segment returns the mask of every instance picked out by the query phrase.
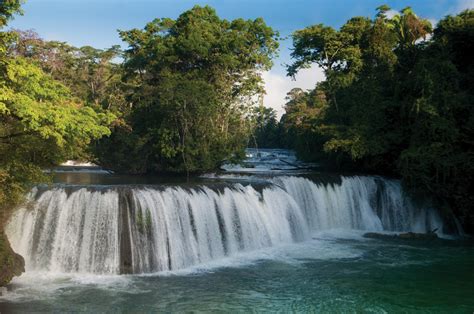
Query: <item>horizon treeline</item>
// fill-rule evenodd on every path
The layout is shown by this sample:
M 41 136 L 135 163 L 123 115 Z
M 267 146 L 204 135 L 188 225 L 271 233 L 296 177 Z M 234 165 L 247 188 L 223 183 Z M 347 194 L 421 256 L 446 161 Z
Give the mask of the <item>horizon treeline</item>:
M 14 204 L 32 183 L 47 180 L 42 170 L 68 159 L 87 159 L 115 171 L 139 174 L 156 172 L 195 173 L 216 169 L 225 161 L 238 161 L 243 158 L 245 146 L 294 148 L 302 159 L 316 161 L 334 169 L 357 169 L 365 172 L 399 177 L 413 193 L 432 196 L 438 206 L 454 212 L 468 230 L 474 225 L 474 198 L 470 193 L 474 168 L 473 64 L 474 10 L 441 19 L 434 29 L 428 20 L 418 17 L 409 7 L 392 17 L 387 16 L 388 6 L 378 6 L 374 18 L 354 17 L 338 29 L 320 24 L 309 26 L 293 33 L 292 60 L 287 69 L 289 77 L 315 64 L 323 69 L 326 79 L 310 90 L 294 89 L 288 92 L 285 113 L 278 122 L 274 109 L 263 107 L 264 85 L 261 74 L 270 69 L 278 50 L 279 34 L 259 18 L 252 20 L 236 19 L 231 21 L 220 18 L 213 8 L 196 6 L 180 15 L 177 19 L 157 18 L 140 29 L 118 31 L 127 48 L 97 49 L 89 46 L 75 47 L 62 42 L 42 40 L 34 31 L 4 30 L 12 16 L 20 11 L 20 0 L 7 0 L 0 5 L 0 204 Z

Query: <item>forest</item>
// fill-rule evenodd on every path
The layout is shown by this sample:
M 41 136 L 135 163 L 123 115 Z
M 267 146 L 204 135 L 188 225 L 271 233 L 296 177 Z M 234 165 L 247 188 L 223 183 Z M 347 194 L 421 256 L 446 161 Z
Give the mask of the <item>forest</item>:
M 455 16 L 446 16 L 435 25 L 416 15 L 409 6 L 393 17 L 388 17 L 389 6 L 379 6 L 373 18 L 353 17 L 337 30 L 319 23 L 292 33 L 292 61 L 287 67 L 287 76 L 294 76 L 302 69 L 317 65 L 324 70 L 326 79 L 309 90 L 295 88 L 288 92 L 285 113 L 279 122 L 273 109 L 263 107 L 262 99 L 265 95 L 262 73 L 270 69 L 278 51 L 280 35 L 260 18 L 227 20 L 220 18 L 213 8 L 196 6 L 180 15 L 177 19 L 158 18 L 146 24 L 144 29 L 119 30 L 124 49 L 117 45 L 104 50 L 88 46 L 75 47 L 63 42 L 45 40 L 33 31 L 6 29 L 14 14 L 21 14 L 21 0 L 3 0 L 0 5 L 0 255 L 2 266 L 14 262 L 7 252 L 3 227 L 9 213 L 32 185 L 51 180 L 43 169 L 53 167 L 69 159 L 88 160 L 117 172 L 136 174 L 156 173 L 195 174 L 217 169 L 224 161 L 241 161 L 246 147 L 277 147 L 294 149 L 301 159 L 320 163 L 327 169 L 361 172 L 399 178 L 412 194 L 430 198 L 447 213 L 454 213 L 469 234 L 474 232 L 474 93 L 474 10 L 467 10 Z
M 220 19 L 211 7 L 195 7 L 180 16 L 176 21 L 164 18 L 149 23 L 141 30 L 120 31 L 120 35 L 129 48 L 123 52 L 116 46 L 103 50 L 87 47 L 76 48 L 62 42 L 45 41 L 32 31 L 1 31 L 1 115 L 2 123 L 0 131 L 1 166 L 0 175 L 2 186 L 0 198 L 2 204 L 13 204 L 32 183 L 47 180 L 41 169 L 54 166 L 68 159 L 89 160 L 116 171 L 131 173 L 167 172 L 180 173 L 204 171 L 214 169 L 225 159 L 239 159 L 255 127 L 257 98 L 263 91 L 261 72 L 271 67 L 271 60 L 278 47 L 277 34 L 260 19 L 227 21 Z M 19 1 L 8 1 L 2 5 L 2 27 L 20 8 Z
M 392 18 L 387 17 L 388 6 L 380 6 L 374 19 L 355 17 L 349 20 L 338 30 L 319 24 L 296 31 L 293 35 L 293 62 L 287 67 L 288 75 L 293 76 L 301 69 L 316 64 L 324 70 L 326 79 L 311 90 L 293 89 L 287 95 L 285 113 L 279 122 L 268 109 L 256 130 L 256 137 L 261 147 L 288 147 L 296 150 L 302 159 L 320 162 L 331 169 L 362 171 L 401 178 L 406 187 L 415 195 L 428 196 L 447 213 L 454 212 L 469 232 L 474 232 L 474 198 L 472 194 L 474 173 L 474 66 L 472 58 L 474 54 L 474 10 L 467 10 L 456 16 L 448 16 L 438 22 L 434 29 L 428 20 L 418 17 L 410 8 L 406 8 Z

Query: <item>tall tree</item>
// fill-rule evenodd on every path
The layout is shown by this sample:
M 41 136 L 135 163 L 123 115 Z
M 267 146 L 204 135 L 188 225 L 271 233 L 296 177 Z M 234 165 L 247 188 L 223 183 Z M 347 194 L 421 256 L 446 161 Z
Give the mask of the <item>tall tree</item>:
M 3 31 L 3 28 L 14 13 L 20 10 L 20 1 L 4 0 L 0 4 L 0 286 L 8 283 L 14 275 L 19 275 L 24 269 L 23 259 L 11 250 L 3 230 L 4 224 L 12 207 L 20 201 L 23 195 L 30 186 L 46 179 L 41 167 L 52 166 L 70 156 L 77 156 L 89 142 L 109 133 L 107 126 L 112 117 L 106 114 L 98 114 L 90 108 L 84 106 L 73 97 L 68 89 L 26 58 L 18 56 L 13 56 L 8 53 L 9 47 L 15 44 L 17 37 L 15 33 Z
M 268 108 L 261 105 L 254 108 L 252 115 L 252 119 L 254 124 L 253 129 L 254 127 L 253 135 L 249 142 L 248 146 L 252 147 L 263 148 L 276 148 L 281 147 L 281 143 L 280 143 L 278 122 L 276 118 L 276 111 L 272 108 Z
M 164 18 L 148 23 L 143 30 L 136 29 L 120 32 L 120 36 L 129 46 L 125 53 L 125 79 L 131 88 L 128 99 L 132 106 L 132 111 L 126 119 L 127 124 L 118 126 L 110 139 L 101 141 L 97 148 L 102 163 L 125 171 L 138 172 L 161 171 L 186 172 L 202 171 L 214 168 L 223 160 L 243 153 L 250 131 L 248 117 L 255 100 L 263 91 L 261 73 L 271 67 L 271 59 L 277 48 L 277 34 L 260 19 L 246 21 L 241 19 L 230 21 L 220 19 L 212 8 L 196 6 L 182 14 L 175 20 Z
M 295 143 L 312 139 L 309 146 L 314 152 L 307 156 L 308 146 L 295 146 L 302 156 L 314 159 L 319 151 L 325 151 L 326 160 L 340 161 L 344 164 L 379 173 L 400 176 L 412 192 L 431 195 L 439 207 L 449 208 L 460 218 L 466 228 L 474 231 L 474 216 L 473 199 L 468 191 L 472 188 L 473 160 L 472 132 L 473 128 L 472 93 L 473 89 L 472 40 L 474 25 L 473 10 L 468 10 L 456 16 L 449 16 L 440 21 L 435 29 L 432 39 L 426 40 L 433 30 L 429 21 L 419 17 L 408 7 L 391 18 L 387 17 L 388 6 L 380 6 L 374 19 L 352 18 L 338 30 L 321 25 L 311 26 L 294 33 L 294 61 L 288 68 L 288 74 L 293 75 L 300 69 L 315 63 L 325 69 L 326 79 L 314 91 L 318 90 L 328 97 L 324 110 L 316 111 L 312 117 L 308 110 L 312 105 L 306 96 L 297 101 L 291 100 L 287 106 L 283 121 L 296 138 Z
M 21 0 L 3 0 L 0 4 L 0 28 L 2 28 L 7 25 L 8 21 L 12 18 L 14 14 L 20 14 L 22 13 L 21 8 Z
M 89 142 L 109 133 L 107 125 L 111 122 L 112 116 L 105 114 L 98 114 L 93 109 L 83 106 L 80 101 L 72 96 L 68 88 L 56 81 L 30 60 L 20 56 L 13 56 L 8 53 L 8 49 L 17 38 L 15 33 L 0 31 L 0 38 L 9 40 L 1 42 L 0 49 L 0 181 L 0 206 L 2 213 L 6 210 L 6 206 L 14 203 L 19 199 L 26 188 L 31 184 L 45 178 L 41 168 L 52 166 L 67 158 L 81 155 Z M 4 1 L 1 5 L 1 16 L 0 21 L 7 21 L 19 6 L 19 1 Z
M 18 38 L 8 46 L 8 55 L 24 57 L 30 59 L 41 67 L 43 71 L 49 74 L 55 79 L 61 82 L 71 90 L 72 94 L 88 105 L 97 109 L 110 110 L 116 113 L 128 110 L 124 95 L 124 85 L 122 81 L 122 67 L 120 63 L 114 62 L 116 58 L 121 57 L 121 51 L 118 45 L 104 50 L 86 46 L 78 48 L 62 42 L 42 40 L 33 30 L 26 31 L 16 30 L 12 33 Z

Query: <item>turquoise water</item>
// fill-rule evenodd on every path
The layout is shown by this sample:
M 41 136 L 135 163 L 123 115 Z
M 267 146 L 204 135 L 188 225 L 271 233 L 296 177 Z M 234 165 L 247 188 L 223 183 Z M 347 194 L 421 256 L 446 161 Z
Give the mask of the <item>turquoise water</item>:
M 474 245 L 469 242 L 440 240 L 430 241 L 388 240 L 364 239 L 360 233 L 340 232 L 317 233 L 311 241 L 248 253 L 172 273 L 164 273 L 142 276 L 122 276 L 72 275 L 45 273 L 27 273 L 13 281 L 6 296 L 0 298 L 0 312 L 66 312 L 74 311 L 95 312 L 188 312 L 199 311 L 314 312 L 381 313 L 385 312 L 474 313 Z
M 315 186 L 309 181 L 286 178 L 287 186 L 278 181 L 278 188 L 285 187 L 285 192 L 267 194 L 268 204 L 276 212 L 264 211 L 262 189 L 272 187 L 271 178 L 261 173 L 257 176 L 244 177 L 234 174 L 205 176 L 182 183 L 183 178 L 124 176 L 92 171 L 56 173 L 55 182 L 64 185 L 91 186 L 90 192 L 103 186 L 121 185 L 122 190 L 131 185 L 158 184 L 183 186 L 185 190 L 175 199 L 185 199 L 194 195 L 193 205 L 212 204 L 215 198 L 190 193 L 189 189 L 199 184 L 214 185 L 218 189 L 240 183 L 257 187 L 254 192 L 235 190 L 219 197 L 222 209 L 235 196 L 240 201 L 231 208 L 243 215 L 248 200 L 259 198 L 249 208 L 261 207 L 251 213 L 267 213 L 265 221 L 273 221 L 271 226 L 255 224 L 258 219 L 246 220 L 254 229 L 248 242 L 259 242 L 258 234 L 264 236 L 267 229 L 278 235 L 285 221 L 274 219 L 284 206 L 283 196 L 294 199 L 293 209 L 303 208 L 310 212 L 302 222 L 308 222 L 313 214 L 324 221 L 323 226 L 316 225 L 300 243 L 275 242 L 275 247 L 250 251 L 244 246 L 235 254 L 186 269 L 142 275 L 106 275 L 71 273 L 56 273 L 58 260 L 43 253 L 52 248 L 46 245 L 33 253 L 26 250 L 24 255 L 37 264 L 45 263 L 48 267 L 29 269 L 51 269 L 47 272 L 29 271 L 12 281 L 5 296 L 0 297 L 0 313 L 49 312 L 125 313 L 188 312 L 272 312 L 371 313 L 474 313 L 474 242 L 457 240 L 424 240 L 368 239 L 363 237 L 364 231 L 351 231 L 355 228 L 360 229 L 379 218 L 366 214 L 373 206 L 386 220 L 404 224 L 402 229 L 382 229 L 387 230 L 413 230 L 402 214 L 407 212 L 412 220 L 413 209 L 420 215 L 420 208 L 409 207 L 397 192 L 397 185 L 391 181 L 373 182 L 369 179 L 346 180 L 346 184 L 314 174 L 316 182 L 333 182 L 326 188 Z M 115 213 L 119 202 L 99 203 L 94 194 L 82 202 L 65 203 L 63 197 L 55 198 L 53 204 L 60 204 L 62 209 L 74 214 L 86 212 Z M 70 230 L 84 229 L 84 222 L 78 223 L 76 229 L 71 219 L 57 231 L 61 239 L 71 237 Z M 34 219 L 45 238 L 57 226 L 40 217 Z M 281 157 L 276 153 L 274 160 L 255 160 L 257 170 L 272 169 Z M 98 232 L 91 247 L 107 246 L 107 232 Z M 205 205 L 194 213 L 200 222 L 209 222 Z M 165 208 L 173 213 L 180 212 L 181 205 L 172 203 Z M 68 265 L 73 255 L 65 253 L 59 266 Z M 20 224 L 19 231 L 35 230 L 32 225 Z M 372 205 L 374 193 L 382 198 L 379 206 Z M 430 216 L 415 215 L 420 223 L 428 222 Z M 111 195 L 101 191 L 100 201 L 107 200 Z M 368 189 L 380 186 L 382 194 Z M 171 235 L 182 234 L 178 227 Z M 304 227 L 305 223 L 295 224 L 297 229 Z M 148 242 L 134 241 L 138 246 Z M 70 242 L 62 250 L 68 252 Z M 90 221 L 110 221 L 96 218 Z M 157 242 L 156 247 L 163 247 L 162 242 Z M 342 227 L 332 223 L 341 221 Z M 361 220 L 361 225 L 352 223 Z M 95 269 L 103 269 L 100 264 Z M 82 215 L 70 215 L 77 218 Z

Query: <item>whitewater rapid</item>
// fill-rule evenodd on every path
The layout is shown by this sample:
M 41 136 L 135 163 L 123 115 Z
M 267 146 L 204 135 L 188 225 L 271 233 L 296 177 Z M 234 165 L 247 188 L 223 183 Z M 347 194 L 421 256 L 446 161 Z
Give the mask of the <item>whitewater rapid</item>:
M 13 248 L 24 257 L 28 271 L 44 271 L 66 273 L 120 274 L 129 273 L 150 273 L 177 270 L 260 249 L 310 240 L 314 233 L 332 229 L 378 231 L 403 231 L 426 232 L 436 229 L 442 230 L 443 222 L 435 209 L 416 205 L 404 194 L 399 181 L 367 176 L 341 177 L 340 182 L 330 183 L 318 183 L 302 177 L 287 176 L 273 178 L 267 185 L 256 187 L 236 183 L 219 187 L 196 186 L 191 188 L 150 186 L 90 187 L 55 187 L 48 189 L 34 188 L 28 196 L 29 202 L 15 213 L 7 227 L 7 233 Z

